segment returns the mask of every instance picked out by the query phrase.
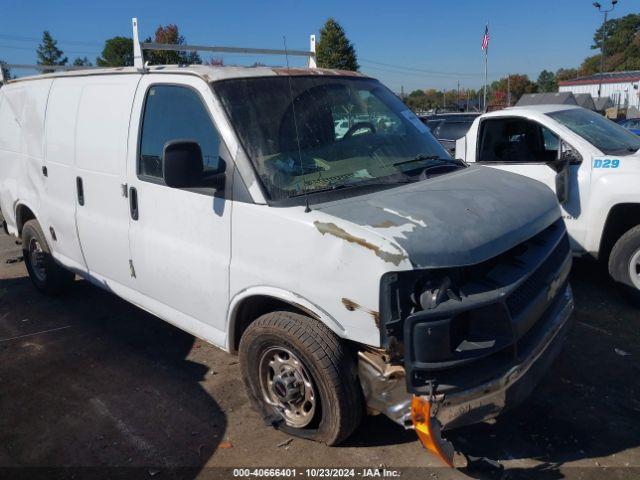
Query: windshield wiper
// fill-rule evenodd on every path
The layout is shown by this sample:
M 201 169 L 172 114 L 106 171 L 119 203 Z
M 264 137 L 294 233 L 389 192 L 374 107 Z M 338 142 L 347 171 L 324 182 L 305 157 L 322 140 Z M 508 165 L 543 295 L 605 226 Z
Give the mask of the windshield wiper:
M 456 159 L 440 157 L 439 155 L 418 154 L 412 159 L 402 161 L 398 162 L 392 164 L 392 166 L 396 166 L 405 164 L 414 163 L 420 161 L 430 160 L 439 163 L 450 163 L 457 164 L 462 166 L 463 165 L 461 161 Z
M 389 180 L 383 181 L 376 179 L 371 179 L 371 181 L 366 180 L 352 181 L 334 185 L 328 187 L 316 189 L 309 189 L 289 196 L 289 198 L 302 196 L 305 195 L 326 192 L 349 188 L 369 186 L 386 186 L 388 185 L 414 183 L 411 180 L 407 179 Z

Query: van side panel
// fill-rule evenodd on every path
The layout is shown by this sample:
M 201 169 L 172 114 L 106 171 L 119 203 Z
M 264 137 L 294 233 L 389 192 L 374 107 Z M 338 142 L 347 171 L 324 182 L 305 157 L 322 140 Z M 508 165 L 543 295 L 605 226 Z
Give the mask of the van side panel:
M 1 206 L 11 232 L 17 233 L 15 210 L 18 203 L 27 205 L 37 216 L 44 187 L 42 168 L 44 153 L 44 127 L 47 99 L 52 82 L 50 78 L 14 85 L 7 85 L 2 88 L 3 99 L 0 108 L 0 178 L 0 198 Z
M 19 153 L 20 147 L 20 129 L 16 114 L 13 110 L 13 105 L 9 103 L 8 92 L 13 93 L 13 90 L 6 86 L 0 89 L 0 208 L 7 223 L 9 230 L 15 233 L 16 228 L 14 204 L 17 198 L 17 179 L 18 181 L 21 162 L 21 157 Z
M 84 205 L 80 205 L 77 198 L 76 220 L 81 246 L 89 271 L 110 280 L 126 285 L 131 284 L 129 242 L 129 200 L 123 193 L 123 187 L 126 183 L 126 164 L 128 131 L 134 95 L 140 75 L 114 75 L 99 77 L 85 77 L 77 113 L 74 190 L 78 198 L 77 178 L 81 178 Z
M 56 79 L 52 86 L 47 107 L 45 159 L 47 170 L 45 196 L 41 206 L 41 222 L 44 230 L 48 231 L 50 226 L 54 228 L 57 240 L 50 242 L 54 256 L 63 264 L 76 270 L 86 271 L 86 266 L 82 254 L 76 228 L 76 190 L 74 170 L 75 156 L 75 138 L 77 113 L 84 80 L 83 78 L 71 78 L 67 79 Z

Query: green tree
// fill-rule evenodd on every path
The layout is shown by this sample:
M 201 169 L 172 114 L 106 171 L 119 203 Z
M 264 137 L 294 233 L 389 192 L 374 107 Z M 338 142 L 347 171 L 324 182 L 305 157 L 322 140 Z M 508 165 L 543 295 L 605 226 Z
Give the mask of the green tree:
M 96 59 L 96 65 L 103 67 L 112 67 L 133 66 L 133 42 L 131 38 L 118 36 L 106 40 L 101 56 Z
M 405 103 L 408 107 L 415 111 L 426 110 L 428 107 L 428 102 L 426 94 L 423 90 L 418 89 L 413 91 L 407 96 L 406 95 Z
M 42 40 L 37 49 L 38 65 L 49 65 L 53 66 L 66 65 L 68 61 L 68 57 L 64 56 L 64 52 L 57 47 L 57 41 L 53 39 L 49 31 L 44 31 L 43 34 Z M 45 74 L 54 70 L 43 70 Z
M 605 61 L 604 66 L 604 71 L 616 71 L 637 69 L 640 64 L 640 14 L 629 14 L 623 17 L 609 20 L 597 29 L 594 35 L 592 49 L 601 49 L 604 40 Z M 599 72 L 600 66 L 600 54 L 584 59 L 581 69 L 580 74 L 590 74 Z
M 537 82 L 538 91 L 543 92 L 555 92 L 558 86 L 555 74 L 553 72 L 546 70 L 542 70 L 538 77 Z
M 588 57 L 584 59 L 581 65 L 578 70 L 578 76 L 592 75 L 600 72 L 600 55 L 594 55 Z M 606 62 L 604 66 L 604 71 L 608 71 L 607 65 L 610 63 Z
M 322 68 L 331 68 L 344 70 L 357 71 L 359 67 L 356 54 L 355 49 L 346 36 L 344 30 L 336 20 L 330 17 L 325 23 L 320 32 L 320 39 L 316 47 L 316 56 L 318 66 Z
M 12 73 L 9 67 L 5 66 L 8 64 L 4 61 L 0 59 L 0 67 L 2 70 L 3 76 L 5 80 L 9 80 L 13 78 Z
M 72 64 L 74 66 L 80 67 L 81 66 L 92 66 L 92 64 L 86 56 L 82 58 L 78 57 L 75 58 Z
M 574 79 L 578 76 L 578 72 L 577 69 L 573 68 L 561 68 L 556 71 L 555 77 L 557 82 Z
M 145 57 L 151 65 L 180 64 L 200 64 L 203 62 L 197 52 L 175 51 L 149 51 L 145 53 Z M 155 33 L 155 43 L 181 45 L 185 45 L 185 39 L 179 32 L 178 26 L 174 24 L 170 24 L 165 26 L 159 26 Z M 151 38 L 147 38 L 144 42 L 151 42 Z
M 510 105 L 514 105 L 524 93 L 534 93 L 538 91 L 538 85 L 530 80 L 527 75 L 519 74 L 513 74 L 508 77 L 504 77 L 491 83 L 491 94 L 489 97 L 490 104 L 495 106 L 508 105 L 509 92 L 511 97 Z

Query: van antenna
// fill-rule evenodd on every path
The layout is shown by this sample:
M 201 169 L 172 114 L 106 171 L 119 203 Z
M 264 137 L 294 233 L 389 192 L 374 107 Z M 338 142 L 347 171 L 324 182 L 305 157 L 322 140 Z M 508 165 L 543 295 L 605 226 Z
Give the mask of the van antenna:
M 302 161 L 301 149 L 296 115 L 293 94 L 292 82 L 291 79 L 288 52 L 286 40 L 286 36 L 283 36 L 283 41 L 286 61 L 291 105 L 292 109 L 298 154 L 300 165 L 300 171 L 303 193 L 305 196 L 305 213 L 310 212 L 308 193 L 306 187 L 306 183 L 304 179 L 304 167 Z
M 138 21 L 135 16 L 132 20 L 133 39 L 134 61 L 134 67 L 141 72 L 145 73 L 145 64 L 142 50 L 141 45 L 139 40 L 138 25 Z

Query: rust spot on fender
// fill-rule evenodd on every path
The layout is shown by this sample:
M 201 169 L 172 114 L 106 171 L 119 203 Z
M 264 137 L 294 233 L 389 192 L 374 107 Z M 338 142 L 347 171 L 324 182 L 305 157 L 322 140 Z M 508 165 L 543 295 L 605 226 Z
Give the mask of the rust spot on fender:
M 351 311 L 360 310 L 365 312 L 372 316 L 374 320 L 375 324 L 378 329 L 380 328 L 380 319 L 379 312 L 369 309 L 360 305 L 352 300 L 343 297 L 341 300 L 347 310 Z
M 329 234 L 355 244 L 359 245 L 372 251 L 380 258 L 386 262 L 390 262 L 397 266 L 403 259 L 404 261 L 407 257 L 404 253 L 393 253 L 382 250 L 380 246 L 375 245 L 364 239 L 352 235 L 343 229 L 332 223 L 327 223 L 316 221 L 313 223 L 321 234 Z

